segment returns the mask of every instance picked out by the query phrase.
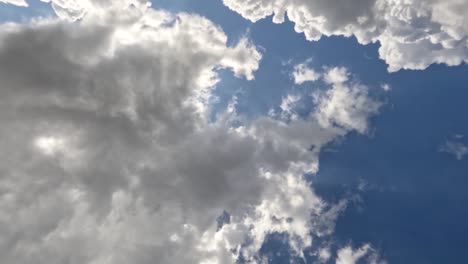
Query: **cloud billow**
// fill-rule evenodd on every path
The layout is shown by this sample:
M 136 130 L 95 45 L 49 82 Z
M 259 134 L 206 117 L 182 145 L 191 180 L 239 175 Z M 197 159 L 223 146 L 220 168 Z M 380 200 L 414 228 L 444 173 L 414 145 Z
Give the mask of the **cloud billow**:
M 323 36 L 355 36 L 360 44 L 366 44 L 373 42 L 380 42 L 379 56 L 388 64 L 388 71 L 393 72 L 403 69 L 424 69 L 434 63 L 444 63 L 451 66 L 466 63 L 468 59 L 468 21 L 466 17 L 468 10 L 468 2 L 463 0 L 412 0 L 408 1 L 390 0 L 360 0 L 356 1 L 338 0 L 288 0 L 284 1 L 262 0 L 247 1 L 243 0 L 223 0 L 224 4 L 244 17 L 254 22 L 269 16 L 273 16 L 273 23 L 283 23 L 286 14 L 293 23 L 296 32 L 303 33 L 308 40 L 317 41 Z

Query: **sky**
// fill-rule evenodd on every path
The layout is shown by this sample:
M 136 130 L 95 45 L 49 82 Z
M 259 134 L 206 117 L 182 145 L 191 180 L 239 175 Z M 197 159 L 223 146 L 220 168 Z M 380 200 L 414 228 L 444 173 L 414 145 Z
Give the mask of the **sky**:
M 78 264 L 221 263 L 331 263 L 335 264 L 460 263 L 466 262 L 468 204 L 468 116 L 468 65 L 468 3 L 463 0 L 360 0 L 350 3 L 344 0 L 249 0 L 49 0 L 0 0 L 0 145 L 3 151 L 0 157 L 0 262 L 7 264 L 57 263 Z

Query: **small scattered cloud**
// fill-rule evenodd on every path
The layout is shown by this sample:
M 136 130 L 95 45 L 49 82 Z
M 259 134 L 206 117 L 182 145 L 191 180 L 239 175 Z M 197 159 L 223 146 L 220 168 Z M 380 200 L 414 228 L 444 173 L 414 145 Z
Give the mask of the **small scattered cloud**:
M 283 118 L 287 119 L 289 116 L 292 120 L 293 119 L 297 118 L 295 111 L 296 108 L 301 99 L 301 96 L 297 95 L 289 94 L 287 96 L 283 97 L 280 106 L 279 106 L 282 112 Z
M 450 140 L 448 140 L 442 144 L 439 148 L 439 151 L 442 152 L 448 153 L 454 155 L 457 160 L 461 160 L 465 157 L 464 156 L 468 154 L 468 146 L 459 141 L 457 141 L 463 138 L 463 135 L 457 135 L 453 136 L 458 140 Z
M 320 262 L 324 263 L 328 261 L 331 257 L 332 255 L 330 247 L 323 247 L 318 250 L 318 257 Z
M 369 94 L 369 90 L 367 86 L 358 82 L 350 82 L 348 76 L 350 75 L 347 69 L 343 67 L 334 67 L 327 70 L 324 79 L 332 87 L 324 92 L 318 92 L 314 95 L 317 102 L 317 109 L 315 113 L 316 118 L 323 127 L 327 127 L 336 125 L 340 127 L 357 131 L 365 134 L 368 130 L 368 118 L 378 113 L 382 103 L 372 98 Z
M 382 87 L 383 91 L 388 92 L 392 90 L 392 88 L 389 84 L 385 83 L 381 84 L 381 89 Z
M 372 264 L 385 264 L 386 262 L 385 260 L 381 259 L 379 255 L 376 251 L 370 244 L 366 244 L 354 250 L 353 247 L 349 245 L 338 250 L 336 261 L 335 264 L 352 264 L 361 263 L 360 259 L 361 260 L 365 258 L 367 263 Z
M 348 70 L 344 67 L 333 67 L 329 69 L 328 69 L 324 75 L 324 81 L 330 84 L 338 84 L 346 82 L 349 78 L 349 74 Z
M 321 76 L 321 74 L 316 71 L 308 66 L 308 65 L 311 61 L 311 59 L 308 59 L 303 63 L 295 65 L 292 73 L 292 77 L 294 81 L 294 83 L 299 85 L 304 83 L 307 82 L 317 81 Z

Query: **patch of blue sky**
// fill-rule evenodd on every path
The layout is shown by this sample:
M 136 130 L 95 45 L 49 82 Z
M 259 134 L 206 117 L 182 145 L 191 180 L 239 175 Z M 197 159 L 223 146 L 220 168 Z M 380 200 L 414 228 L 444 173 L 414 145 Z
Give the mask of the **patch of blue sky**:
M 0 23 L 9 22 L 26 22 L 31 20 L 31 18 L 38 17 L 54 17 L 55 15 L 49 3 L 46 3 L 39 0 L 28 0 L 28 7 L 17 6 L 10 4 L 0 3 Z
M 314 185 L 318 193 L 329 198 L 336 194 L 363 186 L 361 211 L 351 207 L 338 221 L 336 234 L 344 239 L 352 237 L 355 242 L 370 241 L 384 249 L 385 258 L 391 263 L 456 263 L 456 260 L 465 259 L 464 250 L 468 244 L 468 227 L 463 219 L 468 219 L 468 194 L 465 189 L 468 184 L 468 164 L 467 159 L 457 160 L 454 156 L 439 152 L 438 148 L 441 143 L 456 134 L 468 134 L 468 123 L 466 118 L 468 91 L 466 85 L 467 66 L 449 67 L 442 65 L 434 65 L 423 71 L 402 71 L 391 75 L 392 89 L 389 95 L 389 104 L 373 122 L 374 132 L 371 137 L 352 135 L 338 145 L 332 146 L 335 151 L 325 152 L 321 155 L 321 167 Z

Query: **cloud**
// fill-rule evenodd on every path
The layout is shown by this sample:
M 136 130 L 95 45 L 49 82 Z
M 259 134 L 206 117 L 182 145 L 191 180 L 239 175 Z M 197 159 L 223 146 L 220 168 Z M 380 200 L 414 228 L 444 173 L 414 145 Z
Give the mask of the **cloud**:
M 324 263 L 328 261 L 331 257 L 331 249 L 327 247 L 322 247 L 318 252 L 319 261 L 322 263 Z
M 292 250 L 299 256 L 318 237 L 331 236 L 336 219 L 347 203 L 329 204 L 313 192 L 303 174 L 318 172 L 318 157 L 321 147 L 353 130 L 364 131 L 369 117 L 376 113 L 375 106 L 362 89 L 362 84 L 334 83 L 328 93 L 318 96 L 319 113 L 313 112 L 308 117 L 287 120 L 264 117 L 248 120 L 229 109 L 211 122 L 209 100 L 219 79 L 217 69 L 227 68 L 240 78 L 253 79 L 261 57 L 255 45 L 246 38 L 229 47 L 223 30 L 202 16 L 184 13 L 176 14 L 150 8 L 146 2 L 128 1 L 53 1 L 58 19 L 39 19 L 27 24 L 4 24 L 0 25 L 0 118 L 0 146 L 4 150 L 0 156 L 0 254 L 4 264 L 52 263 L 153 263 L 156 258 L 159 263 L 233 263 L 240 255 L 253 264 L 266 236 L 274 232 L 286 233 Z M 334 94 L 336 89 L 344 89 L 350 101 L 343 104 Z M 230 219 L 220 228 L 215 221 L 226 211 Z M 334 105 L 332 112 L 326 110 L 329 104 Z M 325 126 L 323 120 L 335 124 Z
M 304 83 L 305 82 L 315 81 L 319 79 L 321 74 L 317 73 L 314 69 L 308 67 L 307 63 L 309 62 L 307 61 L 303 63 L 295 65 L 293 70 L 292 75 L 294 82 L 294 83 L 299 85 Z
M 27 2 L 24 0 L 0 0 L 0 3 L 11 4 L 13 5 L 26 7 L 28 6 Z
M 448 140 L 440 146 L 439 149 L 440 152 L 445 152 L 451 154 L 455 156 L 457 160 L 461 160 L 465 157 L 464 156 L 468 154 L 468 146 L 466 146 L 461 142 L 453 140 Z M 460 139 L 458 136 L 460 135 L 456 135 L 455 138 Z
M 297 95 L 289 94 L 287 96 L 283 97 L 280 105 L 281 113 L 283 118 L 286 119 L 289 117 L 292 119 L 296 119 L 297 117 L 295 110 L 298 104 L 301 99 L 301 96 Z
M 457 65 L 468 61 L 468 21 L 465 15 L 468 11 L 468 3 L 463 0 L 435 0 L 431 1 L 419 0 L 400 1 L 396 0 L 385 1 L 381 0 L 360 0 L 351 2 L 342 0 L 324 1 L 326 0 L 310 1 L 305 0 L 289 1 L 255 0 L 251 1 L 235 0 L 223 0 L 224 4 L 244 17 L 254 22 L 272 15 L 274 23 L 283 23 L 286 14 L 295 25 L 295 32 L 304 33 L 307 40 L 316 41 L 323 36 L 355 36 L 359 43 L 379 42 L 381 46 L 379 50 L 380 58 L 386 61 L 389 71 L 393 72 L 402 69 L 424 69 L 434 63 L 444 63 L 448 65 Z
M 312 95 L 315 106 L 315 110 L 312 114 L 320 126 L 324 128 L 331 128 L 344 129 L 347 131 L 355 130 L 364 134 L 368 132 L 368 119 L 378 113 L 382 103 L 372 98 L 369 94 L 369 88 L 365 85 L 356 80 L 352 79 L 349 70 L 345 67 L 325 67 L 322 72 L 316 71 L 312 69 L 318 76 L 316 81 L 320 81 L 325 85 L 325 89 L 316 90 Z M 284 119 L 292 119 L 293 120 L 298 118 L 297 109 L 303 99 L 299 94 L 288 94 L 282 98 L 279 108 L 280 111 L 279 116 Z M 270 111 L 272 116 L 277 116 L 274 110 Z
M 73 0 L 40 0 L 43 2 L 50 3 L 57 16 L 63 20 L 72 21 L 80 20 L 86 17 L 86 20 L 101 20 L 105 18 L 107 20 L 115 20 L 117 18 L 110 16 L 107 14 L 112 13 L 126 16 L 118 19 L 124 18 L 133 13 L 139 13 L 143 12 L 151 6 L 151 3 L 145 0 L 79 0 L 81 1 Z M 122 9 L 126 11 L 126 14 L 122 13 Z
M 384 92 L 388 92 L 392 90 L 392 88 L 389 84 L 385 83 L 383 83 L 382 85 L 381 83 L 381 87 Z
M 330 69 L 325 73 L 324 80 L 325 82 L 331 84 L 340 84 L 345 82 L 348 81 L 348 77 L 349 73 L 347 69 L 343 67 L 334 67 Z
M 253 72 L 259 68 L 259 62 L 262 57 L 261 53 L 250 43 L 248 39 L 244 37 L 239 42 L 234 48 L 227 50 L 227 51 L 221 63 L 225 67 L 227 67 L 232 69 L 236 77 L 245 76 L 247 80 L 253 80 L 254 78 Z
M 366 133 L 368 129 L 368 117 L 377 114 L 380 107 L 381 103 L 369 97 L 368 87 L 360 83 L 349 81 L 348 76 L 349 74 L 347 69 L 342 67 L 334 67 L 327 70 L 325 74 L 324 81 L 333 87 L 324 92 L 315 94 L 315 99 L 317 102 L 317 110 L 315 115 L 319 123 L 324 127 L 328 127 L 336 125 L 349 130 L 355 130 L 361 133 Z
M 380 260 L 378 255 L 375 251 L 369 244 L 366 244 L 361 247 L 354 250 L 351 246 L 347 246 L 338 250 L 336 261 L 336 264 L 354 264 L 356 263 L 363 258 L 367 256 L 367 263 L 374 264 L 381 263 L 385 263 L 385 261 Z

